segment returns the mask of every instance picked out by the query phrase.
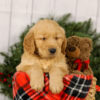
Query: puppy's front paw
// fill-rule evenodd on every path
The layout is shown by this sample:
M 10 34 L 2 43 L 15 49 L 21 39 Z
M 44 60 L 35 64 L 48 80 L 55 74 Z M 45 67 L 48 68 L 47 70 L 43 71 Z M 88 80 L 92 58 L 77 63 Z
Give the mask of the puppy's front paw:
M 39 91 L 43 89 L 44 85 L 44 79 L 43 78 L 41 79 L 37 79 L 34 81 L 30 81 L 31 88 L 37 91 Z
M 63 90 L 64 86 L 63 82 L 61 81 L 50 81 L 50 89 L 52 93 L 59 93 Z

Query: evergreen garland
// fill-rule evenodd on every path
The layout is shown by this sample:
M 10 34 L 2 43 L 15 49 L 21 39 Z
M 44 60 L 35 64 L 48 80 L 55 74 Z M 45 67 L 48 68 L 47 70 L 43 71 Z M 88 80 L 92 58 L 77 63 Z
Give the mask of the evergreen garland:
M 91 62 L 90 64 L 94 72 L 95 78 L 96 76 L 98 80 L 97 83 L 99 86 L 100 84 L 100 34 L 97 33 L 95 29 L 92 28 L 92 24 L 91 19 L 87 20 L 88 21 L 81 22 L 69 21 L 71 17 L 70 18 L 70 14 L 66 14 L 68 15 L 65 15 L 59 18 L 47 18 L 50 19 L 56 20 L 65 30 L 66 32 L 66 37 L 72 36 L 75 35 L 83 37 L 90 37 L 93 41 L 93 50 L 91 54 L 90 60 Z M 34 24 L 33 24 L 29 26 L 27 26 L 27 27 L 21 35 L 20 37 L 20 41 L 16 43 L 9 48 L 8 53 L 2 52 L 1 51 L 0 55 L 4 57 L 4 62 L 0 64 L 0 87 L 1 85 L 0 93 L 2 93 L 11 98 L 9 99 L 12 99 L 12 78 L 14 74 L 16 71 L 16 66 L 20 63 L 21 59 L 21 56 L 23 52 L 23 43 L 24 37 L 29 30 Z M 100 96 L 100 93 L 97 93 L 96 96 L 96 100 L 99 100 Z M 42 17 L 41 19 L 43 19 Z

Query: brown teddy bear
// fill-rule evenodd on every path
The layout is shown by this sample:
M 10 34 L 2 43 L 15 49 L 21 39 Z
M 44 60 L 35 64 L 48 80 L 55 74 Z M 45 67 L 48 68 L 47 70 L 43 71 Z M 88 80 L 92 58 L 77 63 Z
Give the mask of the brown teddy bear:
M 84 37 L 84 38 L 76 36 L 72 36 L 68 38 L 67 43 L 66 56 L 68 60 L 68 63 L 70 67 L 69 66 L 70 71 L 77 70 L 78 70 L 84 73 L 85 74 L 93 74 L 93 72 L 90 66 L 89 65 L 89 61 L 90 63 L 89 58 L 91 53 L 92 47 L 92 40 L 88 38 Z
M 90 60 L 89 62 L 89 58 L 92 50 L 92 40 L 86 37 L 71 36 L 71 38 L 70 36 L 67 40 L 67 44 L 66 53 L 67 62 L 69 65 L 70 74 L 71 73 L 80 74 L 89 75 L 93 75 L 93 72 L 89 64 Z M 94 77 L 93 78 L 92 85 L 87 97 L 86 96 L 86 100 L 95 100 L 95 96 L 96 90 L 95 88 L 97 79 Z

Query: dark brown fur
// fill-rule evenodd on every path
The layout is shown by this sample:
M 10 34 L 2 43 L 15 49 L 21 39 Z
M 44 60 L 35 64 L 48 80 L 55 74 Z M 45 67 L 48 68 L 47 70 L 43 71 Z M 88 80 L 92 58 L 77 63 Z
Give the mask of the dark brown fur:
M 77 64 L 73 64 L 73 62 L 77 59 L 82 59 L 80 60 L 85 61 L 89 59 L 92 49 L 92 40 L 86 37 L 71 36 L 71 38 L 70 36 L 67 40 L 67 44 L 66 55 L 69 66 L 70 71 L 73 71 L 77 69 Z M 91 65 L 88 65 L 88 69 L 84 70 L 85 66 L 83 63 L 82 68 L 81 72 L 82 72 L 87 75 L 88 74 L 93 74 L 93 72 L 90 66 Z

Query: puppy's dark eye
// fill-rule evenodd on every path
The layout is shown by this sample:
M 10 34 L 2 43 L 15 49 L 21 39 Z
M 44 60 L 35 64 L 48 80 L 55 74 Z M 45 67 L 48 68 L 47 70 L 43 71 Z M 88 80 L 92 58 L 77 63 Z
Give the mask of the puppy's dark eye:
M 58 37 L 55 37 L 56 40 L 58 40 Z
M 42 40 L 46 40 L 45 36 L 44 38 L 43 36 Z

